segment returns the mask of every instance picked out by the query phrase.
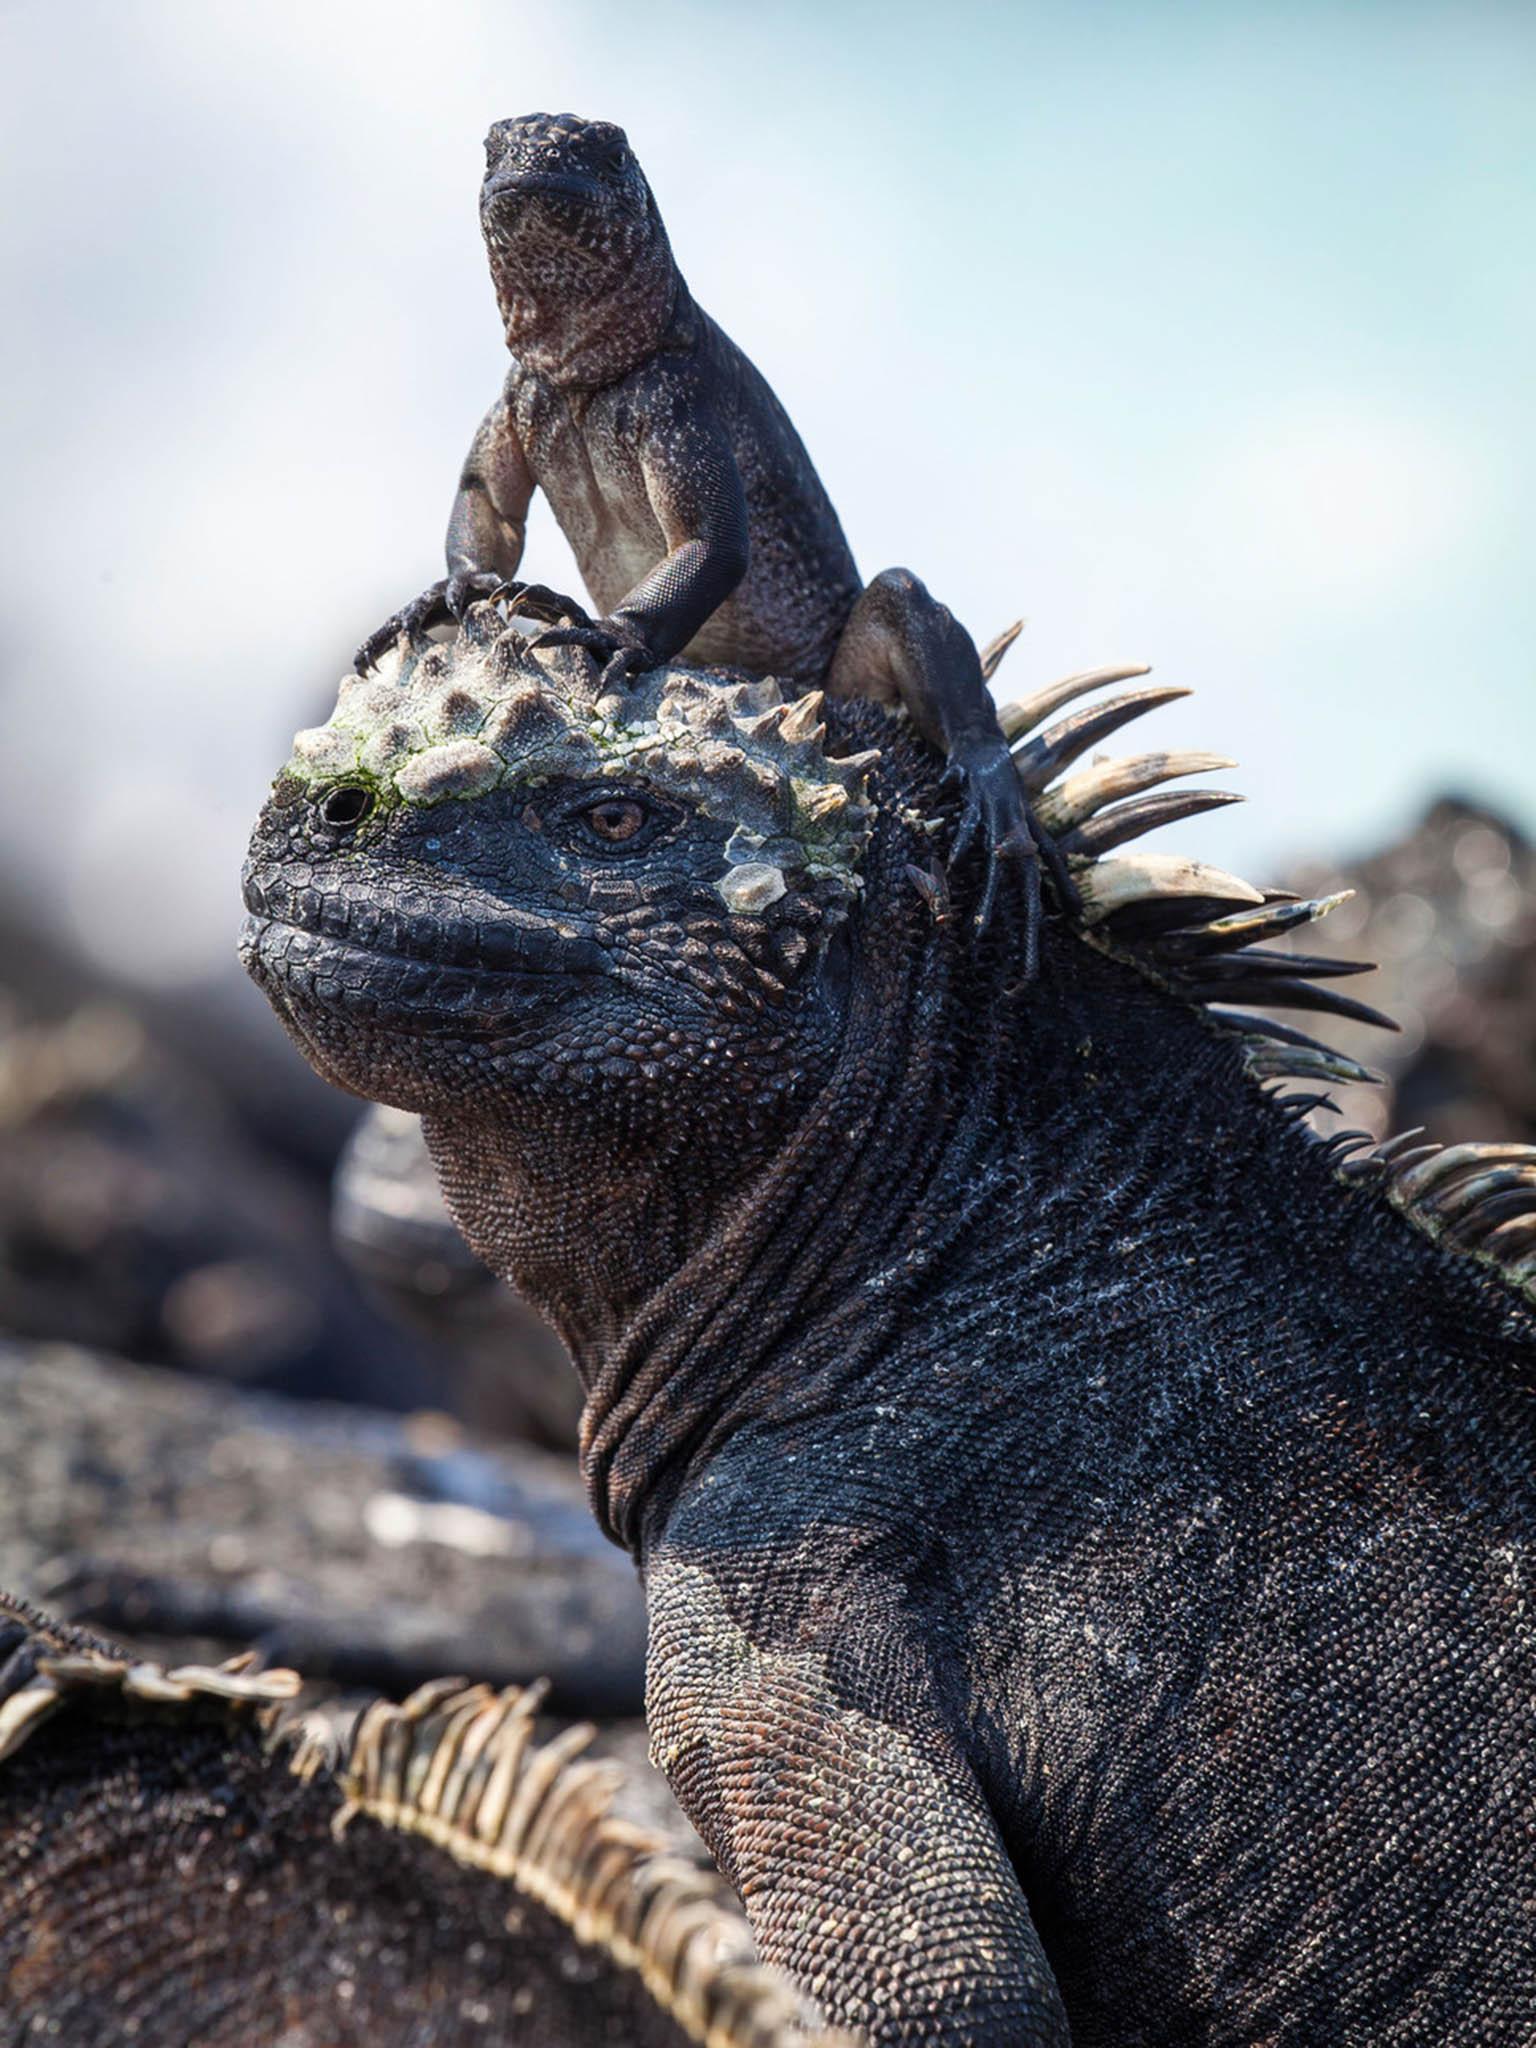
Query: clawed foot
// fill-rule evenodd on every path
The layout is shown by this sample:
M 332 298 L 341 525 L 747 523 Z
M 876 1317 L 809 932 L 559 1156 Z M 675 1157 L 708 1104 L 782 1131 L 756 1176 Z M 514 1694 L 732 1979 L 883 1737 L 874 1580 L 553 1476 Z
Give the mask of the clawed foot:
M 413 645 L 437 624 L 463 624 L 471 606 L 488 599 L 505 599 L 508 619 L 519 616 L 546 623 L 586 620 L 585 610 L 576 601 L 541 584 L 510 582 L 493 572 L 473 572 L 440 579 L 384 622 L 357 650 L 353 665 L 362 674 L 402 635 Z
M 972 747 L 954 750 L 945 777 L 960 786 L 964 802 L 950 857 L 953 866 L 977 845 L 984 850 L 987 863 L 986 879 L 974 924 L 979 935 L 988 931 L 1003 892 L 1018 890 L 1024 921 L 1024 980 L 1032 979 L 1038 966 L 1039 931 L 1043 915 L 1041 871 L 1043 865 L 1062 904 L 1075 908 L 1079 897 L 1059 850 L 1033 819 L 1006 742 L 999 736 Z
M 500 577 L 489 573 L 457 575 L 437 581 L 382 623 L 359 647 L 354 658 L 354 668 L 362 674 L 402 635 L 413 644 L 438 623 L 461 623 L 470 604 L 509 588 Z
M 612 621 L 605 619 L 555 627 L 539 635 L 533 644 L 538 647 L 573 645 L 583 647 L 602 663 L 598 692 L 625 687 L 633 677 L 655 666 L 657 661 L 650 651 Z

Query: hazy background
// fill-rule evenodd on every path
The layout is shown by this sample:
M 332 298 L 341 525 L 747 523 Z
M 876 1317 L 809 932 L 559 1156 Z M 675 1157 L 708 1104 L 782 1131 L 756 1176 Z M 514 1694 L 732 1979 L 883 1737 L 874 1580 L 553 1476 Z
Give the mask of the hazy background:
M 673 0 L 440 0 L 11 2 L 0 7 L 3 545 L 0 549 L 0 859 L 106 966 L 159 979 L 200 977 L 230 960 L 243 841 L 293 728 L 322 716 L 355 640 L 433 575 L 460 455 L 505 362 L 475 218 L 483 130 L 497 115 L 566 107 L 623 121 L 653 182 L 691 287 L 778 387 L 823 472 L 865 572 L 908 562 L 984 636 L 1022 610 L 1030 628 L 1004 671 L 1004 696 L 1072 667 L 1136 655 L 1200 696 L 1158 717 L 1156 739 L 1235 753 L 1251 805 L 1178 829 L 1190 849 L 1262 876 L 1295 851 L 1369 846 L 1449 784 L 1536 826 L 1536 610 L 1532 360 L 1536 358 L 1536 10 L 1527 4 L 763 5 L 730 11 Z M 526 570 L 574 588 L 559 536 L 539 512 Z

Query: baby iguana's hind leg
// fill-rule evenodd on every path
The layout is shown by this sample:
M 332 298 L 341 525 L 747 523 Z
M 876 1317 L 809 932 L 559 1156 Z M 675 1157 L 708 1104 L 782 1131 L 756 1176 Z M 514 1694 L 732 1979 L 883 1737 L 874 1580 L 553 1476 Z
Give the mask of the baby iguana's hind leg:
M 926 740 L 947 757 L 949 775 L 961 784 L 964 808 L 951 855 L 957 860 L 980 840 L 989 864 L 976 926 L 987 928 L 1003 882 L 1015 882 L 1024 891 L 1026 975 L 1035 969 L 1040 913 L 1040 864 L 1043 858 L 1064 901 L 1072 901 L 1072 886 L 1057 852 L 1033 820 L 985 682 L 980 658 L 968 632 L 910 570 L 890 569 L 877 576 L 864 591 L 846 623 L 825 685 L 832 693 L 902 703 Z

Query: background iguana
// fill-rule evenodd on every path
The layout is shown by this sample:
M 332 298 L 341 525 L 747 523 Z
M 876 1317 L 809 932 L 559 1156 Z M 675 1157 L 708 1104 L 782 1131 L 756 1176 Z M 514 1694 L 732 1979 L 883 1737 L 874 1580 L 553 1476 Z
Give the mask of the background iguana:
M 1070 678 L 1007 716 L 1023 786 L 1075 865 L 1083 922 L 1046 930 L 1050 971 L 1019 997 L 1017 954 L 977 942 L 938 865 L 955 822 L 933 758 L 886 710 L 671 668 L 619 695 L 582 648 L 536 648 L 482 604 L 451 645 L 398 647 L 374 679 L 349 678 L 329 726 L 301 736 L 254 835 L 245 959 L 312 1062 L 344 1086 L 420 1112 L 453 1210 L 471 1243 L 556 1321 L 586 1385 L 582 1462 L 598 1519 L 641 1562 L 650 1616 L 649 1715 L 655 1754 L 745 1902 L 764 1954 L 875 2043 L 1106 2043 L 1522 2042 L 1536 2039 L 1536 1646 L 1530 1617 L 1536 1164 L 1523 1148 L 1375 1152 L 1316 1140 L 1261 1082 L 1361 1072 L 1300 1033 L 1227 1006 L 1356 1011 L 1316 977 L 1348 967 L 1263 948 L 1327 906 L 1272 899 L 1198 863 L 1113 849 L 1216 795 L 1156 793 L 1212 757 L 1158 754 L 1065 770 L 1165 691 L 1139 691 L 1036 728 L 1102 677 Z
M 678 655 L 903 704 L 963 782 L 967 807 L 959 851 L 980 833 L 995 856 L 1020 864 L 1031 925 L 1039 908 L 1035 840 L 971 637 L 908 570 L 886 570 L 864 589 L 837 516 L 790 418 L 756 368 L 693 300 L 678 270 L 651 190 L 619 126 L 569 115 L 534 114 L 497 123 L 489 132 L 480 216 L 513 368 L 472 441 L 449 522 L 446 579 L 380 628 L 359 652 L 365 666 L 397 636 L 447 609 L 454 617 L 518 571 L 533 491 L 544 490 L 603 618 L 564 630 L 607 658 L 610 681 Z M 1046 845 L 1059 885 L 1066 876 Z
M 746 1926 L 715 1879 L 659 1852 L 663 1843 L 615 1814 L 619 1767 L 590 1757 L 591 1727 L 535 1732 L 541 1688 L 495 1690 L 452 1678 L 420 1688 L 398 1707 L 377 1699 L 341 1716 L 304 1693 L 293 1670 L 254 1671 L 247 1655 L 215 1667 L 158 1664 L 46 1617 L 0 1592 L 0 2031 L 7 2042 L 47 2040 L 66 2048 L 476 2048 L 686 2048 L 836 2048 L 788 1986 L 756 1963 Z

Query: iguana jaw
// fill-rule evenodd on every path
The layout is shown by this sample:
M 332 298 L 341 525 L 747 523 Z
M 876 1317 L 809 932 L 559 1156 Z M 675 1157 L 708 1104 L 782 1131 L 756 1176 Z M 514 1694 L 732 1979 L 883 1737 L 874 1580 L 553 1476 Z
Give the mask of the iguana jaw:
M 276 984 L 290 1008 L 313 1006 L 351 1018 L 387 1013 L 392 1030 L 409 1034 L 491 1038 L 502 1036 L 532 1007 L 545 1008 L 561 995 L 565 980 L 612 972 L 610 957 L 590 939 L 509 923 L 488 934 L 482 927 L 444 928 L 445 943 L 440 951 L 396 950 L 317 928 L 302 919 L 278 919 L 256 913 L 247 917 L 241 936 L 241 957 L 259 982 Z M 493 966 L 487 954 L 503 949 L 506 957 Z

